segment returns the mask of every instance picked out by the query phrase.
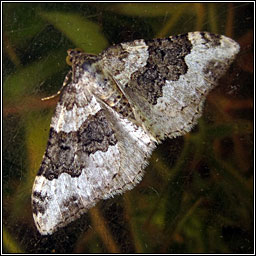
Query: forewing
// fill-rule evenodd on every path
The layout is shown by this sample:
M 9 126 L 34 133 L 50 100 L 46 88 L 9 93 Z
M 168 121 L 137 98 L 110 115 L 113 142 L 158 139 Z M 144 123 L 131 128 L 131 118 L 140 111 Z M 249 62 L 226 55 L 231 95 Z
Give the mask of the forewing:
M 171 137 L 182 135 L 190 130 L 196 123 L 202 112 L 202 107 L 206 97 L 210 90 L 216 85 L 218 80 L 224 73 L 234 59 L 239 50 L 239 45 L 231 39 L 226 37 L 205 32 L 192 32 L 187 34 L 166 38 L 168 39 L 138 40 L 118 45 L 108 48 L 102 55 L 101 64 L 108 74 L 112 77 L 131 103 L 138 121 L 147 130 L 158 140 L 164 139 L 166 136 Z
M 79 217 L 101 199 L 105 199 L 132 188 L 141 180 L 144 168 L 155 144 L 141 127 L 137 126 L 121 116 L 110 108 L 101 103 L 87 90 L 85 83 L 71 83 L 64 88 L 51 123 L 50 134 L 46 151 L 41 166 L 34 183 L 32 194 L 32 206 L 35 223 L 40 233 L 44 235 L 52 233 Z

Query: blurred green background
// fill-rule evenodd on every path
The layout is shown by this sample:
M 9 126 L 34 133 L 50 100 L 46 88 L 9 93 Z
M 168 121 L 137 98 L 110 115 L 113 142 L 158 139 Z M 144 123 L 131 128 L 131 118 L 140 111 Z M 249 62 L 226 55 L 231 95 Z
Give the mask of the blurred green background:
M 252 253 L 254 248 L 253 175 L 254 138 L 253 133 L 253 97 L 254 93 L 253 74 L 253 3 L 236 3 L 3 3 L 3 159 L 2 185 L 3 199 L 3 249 L 5 253 L 169 253 Z M 164 141 L 152 155 L 145 177 L 137 187 L 121 196 L 117 196 L 113 199 L 101 202 L 76 222 L 48 237 L 40 236 L 33 223 L 30 199 L 32 185 L 46 146 L 51 118 L 58 99 L 41 102 L 41 98 L 54 94 L 60 89 L 65 76 L 69 69 L 65 61 L 67 48 L 79 47 L 89 53 L 99 53 L 112 44 L 141 38 L 148 39 L 178 34 L 198 30 L 202 30 L 227 35 L 240 43 L 241 49 L 239 56 L 225 76 L 220 81 L 219 85 L 207 98 L 204 114 L 192 132 L 183 137 Z

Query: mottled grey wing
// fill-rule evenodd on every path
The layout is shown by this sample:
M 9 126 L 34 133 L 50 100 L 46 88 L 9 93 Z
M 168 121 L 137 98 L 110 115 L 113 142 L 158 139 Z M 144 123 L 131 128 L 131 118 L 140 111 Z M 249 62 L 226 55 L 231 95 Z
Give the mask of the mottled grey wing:
M 168 137 L 175 137 L 183 134 L 189 131 L 196 123 L 198 118 L 201 116 L 203 103 L 208 93 L 216 84 L 218 80 L 224 73 L 234 59 L 239 50 L 239 45 L 231 39 L 226 37 L 205 32 L 193 32 L 182 35 L 175 36 L 165 39 L 141 40 L 125 43 L 111 47 L 102 53 L 102 57 L 101 64 L 104 70 L 114 79 L 116 83 L 126 96 L 133 107 L 137 120 L 158 140 Z
M 33 215 L 37 228 L 42 235 L 51 234 L 79 217 L 101 199 L 105 199 L 134 187 L 142 178 L 144 168 L 155 144 L 143 129 L 125 119 L 107 106 L 101 104 L 86 88 L 86 84 L 81 80 L 76 83 L 70 83 L 63 90 L 51 123 L 50 134 L 46 151 L 39 171 L 35 179 L 32 194 L 32 201 Z

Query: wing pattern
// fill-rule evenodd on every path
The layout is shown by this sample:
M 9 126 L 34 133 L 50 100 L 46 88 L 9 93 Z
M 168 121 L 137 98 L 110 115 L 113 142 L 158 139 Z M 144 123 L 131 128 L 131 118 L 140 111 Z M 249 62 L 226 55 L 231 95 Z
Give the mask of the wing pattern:
M 239 46 L 236 42 L 229 38 L 205 32 L 193 32 L 164 39 L 138 40 L 113 46 L 97 56 L 90 55 L 77 50 L 68 50 L 69 59 L 72 66 L 72 79 L 63 89 L 51 123 L 48 144 L 39 170 L 34 183 L 32 194 L 32 206 L 35 223 L 40 233 L 44 235 L 52 233 L 76 219 L 102 199 L 106 199 L 131 189 L 141 180 L 147 161 L 156 145 L 166 137 L 174 137 L 185 134 L 195 125 L 202 112 L 202 107 L 207 95 L 231 64 L 239 50 Z

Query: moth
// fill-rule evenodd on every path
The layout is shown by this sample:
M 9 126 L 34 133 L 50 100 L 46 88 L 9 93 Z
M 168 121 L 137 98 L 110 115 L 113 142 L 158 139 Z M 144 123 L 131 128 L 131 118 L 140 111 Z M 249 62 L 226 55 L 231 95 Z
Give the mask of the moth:
M 67 76 L 51 122 L 49 138 L 40 168 L 35 179 L 32 191 L 32 201 L 33 217 L 38 231 L 43 235 L 51 234 L 61 227 L 65 226 L 78 218 L 96 204 L 99 200 L 106 199 L 131 189 L 141 181 L 148 159 L 157 145 L 167 137 L 172 138 L 183 135 L 190 131 L 202 114 L 203 104 L 207 95 L 216 85 L 218 80 L 226 71 L 239 51 L 239 44 L 227 37 L 206 32 L 191 32 L 184 34 L 170 37 L 165 39 L 139 40 L 113 45 L 98 55 L 91 55 L 78 50 L 68 50 L 68 59 L 71 64 L 71 69 Z

